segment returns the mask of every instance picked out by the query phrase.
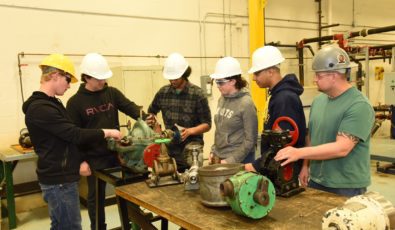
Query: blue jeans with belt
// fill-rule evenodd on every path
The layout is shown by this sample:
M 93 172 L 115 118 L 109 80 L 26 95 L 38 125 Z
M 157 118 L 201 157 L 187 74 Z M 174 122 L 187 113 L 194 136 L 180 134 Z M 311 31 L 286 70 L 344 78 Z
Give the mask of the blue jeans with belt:
M 78 182 L 74 182 L 70 183 L 66 183 L 62 184 L 50 185 L 40 184 L 43 196 L 44 201 L 47 202 L 48 206 L 49 215 L 51 220 L 51 230 L 66 230 L 70 229 L 77 230 L 81 230 L 81 217 L 80 210 L 79 197 Z
M 315 188 L 313 189 L 318 189 L 324 191 L 337 194 L 340 195 L 350 197 L 363 194 L 364 193 L 367 191 L 366 187 L 360 188 L 332 188 L 324 186 L 315 182 L 311 180 L 309 180 L 308 187 Z

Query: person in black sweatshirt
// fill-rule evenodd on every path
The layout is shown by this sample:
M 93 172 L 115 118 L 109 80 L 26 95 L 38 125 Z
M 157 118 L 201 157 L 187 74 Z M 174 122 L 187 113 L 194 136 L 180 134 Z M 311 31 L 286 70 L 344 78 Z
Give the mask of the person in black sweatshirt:
M 81 219 L 79 201 L 78 181 L 80 177 L 79 172 L 81 160 L 77 146 L 79 144 L 92 143 L 104 140 L 107 136 L 120 140 L 122 135 L 118 130 L 112 129 L 81 129 L 74 124 L 69 117 L 62 103 L 56 96 L 62 96 L 67 89 L 70 88 L 70 83 L 78 82 L 75 76 L 74 66 L 70 59 L 61 54 L 52 54 L 44 58 L 40 66 L 42 73 L 40 84 L 40 90 L 34 92 L 23 105 L 22 109 L 25 115 L 25 122 L 29 132 L 35 151 L 38 156 L 37 169 L 38 180 L 42 191 L 44 200 L 48 203 L 48 208 L 51 221 L 51 229 L 81 229 Z
M 88 53 L 83 59 L 81 65 L 81 79 L 83 82 L 80 86 L 76 94 L 71 97 L 67 103 L 66 107 L 70 117 L 77 126 L 83 128 L 120 128 L 118 110 L 135 119 L 139 118 L 142 107 L 138 106 L 133 102 L 128 99 L 117 89 L 113 87 L 107 86 L 106 79 L 112 77 L 112 73 L 105 58 L 101 55 L 97 53 Z M 90 169 L 95 170 L 115 167 L 121 165 L 116 152 L 110 151 L 107 147 L 107 142 L 103 140 L 99 144 L 93 143 L 80 146 L 80 150 L 84 153 L 84 160 L 88 162 Z M 91 229 L 96 229 L 96 177 L 92 175 L 87 177 L 88 187 L 88 194 L 87 201 L 88 211 L 91 223 Z M 106 229 L 105 218 L 99 221 L 98 229 Z M 99 188 L 105 190 L 106 184 L 104 181 L 100 181 Z M 104 218 L 105 215 L 104 208 L 99 211 Z M 81 171 L 85 171 L 86 164 L 82 164 Z M 104 202 L 105 198 L 105 193 L 103 196 L 98 198 Z
M 297 124 L 299 132 L 299 137 L 294 147 L 301 147 L 305 146 L 306 128 L 306 122 L 302 104 L 300 97 L 304 90 L 298 81 L 297 77 L 293 74 L 288 74 L 282 77 L 279 66 L 285 59 L 277 48 L 272 46 L 264 46 L 255 51 L 252 57 L 252 66 L 249 71 L 249 73 L 254 75 L 253 79 L 260 88 L 269 88 L 269 100 L 266 117 L 264 123 L 264 130 L 271 130 L 276 119 L 282 116 L 290 117 Z M 248 171 L 262 171 L 261 157 L 250 164 L 245 164 L 245 169 Z M 282 130 L 294 130 L 289 122 L 280 122 L 279 126 L 280 126 Z M 302 166 L 303 160 L 299 160 L 294 168 L 298 176 Z M 261 146 L 261 153 L 264 153 L 268 146 Z

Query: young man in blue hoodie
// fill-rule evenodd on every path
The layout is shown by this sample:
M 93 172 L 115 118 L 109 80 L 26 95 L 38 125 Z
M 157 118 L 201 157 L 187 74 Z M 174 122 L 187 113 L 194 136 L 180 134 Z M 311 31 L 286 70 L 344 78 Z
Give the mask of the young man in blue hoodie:
M 301 147 L 305 146 L 306 126 L 305 117 L 301 100 L 299 96 L 303 93 L 304 89 L 300 84 L 297 78 L 294 74 L 288 74 L 282 77 L 279 66 L 285 59 L 277 48 L 272 46 L 264 46 L 254 51 L 252 58 L 252 66 L 249 71 L 249 73 L 254 75 L 253 80 L 257 83 L 260 88 L 269 88 L 269 101 L 267 115 L 264 122 L 264 130 L 271 130 L 276 119 L 282 116 L 288 117 L 295 121 L 299 130 L 299 137 L 294 147 Z M 261 158 L 256 160 L 252 163 L 244 165 L 247 171 L 262 171 Z M 292 126 L 287 122 L 282 122 L 279 124 L 282 130 L 287 130 L 285 129 L 293 130 Z M 302 160 L 298 160 L 295 167 L 297 175 L 298 175 L 302 166 Z M 261 152 L 264 153 L 268 146 L 261 146 Z

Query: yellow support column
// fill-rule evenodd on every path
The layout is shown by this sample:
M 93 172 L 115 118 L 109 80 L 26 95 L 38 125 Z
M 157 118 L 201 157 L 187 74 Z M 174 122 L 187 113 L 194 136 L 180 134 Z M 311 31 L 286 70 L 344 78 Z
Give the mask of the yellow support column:
M 250 40 L 249 38 L 250 50 L 250 55 L 252 55 L 255 50 L 260 47 L 264 45 L 264 9 L 266 4 L 266 0 L 248 0 L 249 8 L 249 32 Z M 251 88 L 251 92 L 253 100 L 257 109 L 258 123 L 258 131 L 260 132 L 263 130 L 264 112 L 267 100 L 266 101 L 267 95 L 267 90 L 259 88 L 259 86 L 252 79 L 253 75 L 250 76 Z M 250 62 L 252 60 L 250 57 Z

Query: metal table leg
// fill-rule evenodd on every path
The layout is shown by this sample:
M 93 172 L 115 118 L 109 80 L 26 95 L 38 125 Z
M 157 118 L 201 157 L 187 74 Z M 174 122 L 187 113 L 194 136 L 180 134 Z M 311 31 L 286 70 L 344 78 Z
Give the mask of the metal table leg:
M 6 191 L 7 206 L 7 210 L 9 225 L 9 229 L 15 229 L 16 227 L 16 214 L 15 205 L 14 192 L 13 181 L 13 177 L 12 173 L 15 166 L 14 162 L 1 162 L 1 163 L 0 167 L 2 172 L 4 172 L 5 173 L 1 175 L 1 180 L 5 179 L 6 185 Z
M 99 230 L 104 227 L 101 225 L 105 224 L 105 218 L 104 214 L 105 204 L 105 200 L 99 199 L 101 197 L 105 197 L 105 189 L 102 189 L 103 186 L 99 186 L 104 183 L 106 182 L 100 179 L 100 178 L 96 176 L 96 186 L 95 184 L 96 190 L 96 229 Z
M 120 216 L 122 230 L 129 230 L 131 229 L 131 225 L 129 221 L 128 213 L 127 208 L 127 201 L 124 199 L 118 196 L 117 197 L 118 209 Z

